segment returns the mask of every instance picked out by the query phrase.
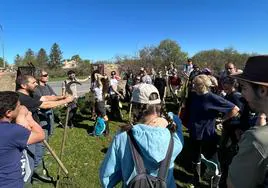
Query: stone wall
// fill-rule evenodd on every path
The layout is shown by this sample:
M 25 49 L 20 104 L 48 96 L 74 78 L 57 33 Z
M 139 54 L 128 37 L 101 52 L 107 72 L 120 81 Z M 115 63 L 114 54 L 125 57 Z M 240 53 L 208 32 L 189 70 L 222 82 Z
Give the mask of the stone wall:
M 16 85 L 15 80 L 16 82 L 16 73 L 10 72 L 0 72 L 0 91 L 15 91 Z

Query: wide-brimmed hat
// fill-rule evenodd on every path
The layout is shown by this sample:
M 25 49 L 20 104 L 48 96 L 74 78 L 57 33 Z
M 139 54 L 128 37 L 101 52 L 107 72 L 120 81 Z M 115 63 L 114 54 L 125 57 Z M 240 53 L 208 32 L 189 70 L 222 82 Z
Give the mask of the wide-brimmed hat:
M 250 57 L 247 61 L 244 69 L 243 72 L 231 74 L 230 76 L 239 80 L 245 81 L 256 84 L 268 86 L 268 55 L 263 55 L 261 56 L 256 56 Z
M 160 104 L 161 102 L 158 90 L 157 89 L 154 85 L 143 83 L 142 83 L 134 86 L 133 89 L 131 101 L 132 102 L 144 104 Z M 154 93 L 157 94 L 157 98 L 153 100 L 150 100 L 150 95 Z

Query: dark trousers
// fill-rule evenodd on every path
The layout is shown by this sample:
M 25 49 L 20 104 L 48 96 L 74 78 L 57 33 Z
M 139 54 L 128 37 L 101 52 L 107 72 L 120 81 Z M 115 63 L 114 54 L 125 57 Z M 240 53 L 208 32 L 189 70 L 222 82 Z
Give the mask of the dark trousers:
M 69 127 L 73 127 L 74 125 L 74 120 L 77 110 L 77 104 L 73 102 L 70 106 L 69 108 L 70 108 L 68 120 L 68 125 Z
M 120 113 L 121 113 L 119 107 L 119 99 L 117 95 L 116 94 L 112 94 L 111 96 L 110 94 L 111 102 L 111 110 L 112 114 L 111 112 L 112 119 L 117 120 L 122 120 Z
M 221 166 L 221 170 L 222 174 L 221 173 L 221 178 L 219 186 L 221 188 L 227 188 L 227 184 L 228 170 L 230 164 L 231 164 L 233 157 L 237 154 L 238 150 L 238 142 L 233 129 L 233 131 L 224 128 L 222 134 L 221 143 L 220 145 L 219 158 Z M 229 139 L 231 140 L 231 145 L 228 145 Z
M 217 155 L 217 140 L 216 138 L 211 140 L 196 140 L 192 138 L 191 137 L 190 144 L 191 142 L 192 154 L 192 162 L 196 164 L 201 162 L 201 152 L 207 159 L 211 159 L 216 153 Z

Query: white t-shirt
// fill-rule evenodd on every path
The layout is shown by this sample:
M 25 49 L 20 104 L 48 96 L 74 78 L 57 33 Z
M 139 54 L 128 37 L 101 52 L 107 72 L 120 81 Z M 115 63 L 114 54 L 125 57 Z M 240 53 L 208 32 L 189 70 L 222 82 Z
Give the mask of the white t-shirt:
M 103 101 L 103 92 L 101 88 L 96 87 L 92 90 L 94 90 L 95 98 L 96 99 L 98 100 L 96 101 Z
M 116 90 L 117 90 L 118 82 L 115 78 L 114 79 L 110 79 L 110 94 L 115 94 L 115 93 L 111 87 L 112 86 L 116 86 Z
M 70 95 L 71 95 L 70 91 L 71 92 L 72 92 L 72 95 L 73 97 L 78 98 L 77 85 L 78 84 L 71 84 L 70 88 L 71 90 L 71 91 L 66 90 L 66 93 Z M 68 79 L 62 82 L 62 88 L 65 89 L 66 89 L 66 85 L 73 80 Z

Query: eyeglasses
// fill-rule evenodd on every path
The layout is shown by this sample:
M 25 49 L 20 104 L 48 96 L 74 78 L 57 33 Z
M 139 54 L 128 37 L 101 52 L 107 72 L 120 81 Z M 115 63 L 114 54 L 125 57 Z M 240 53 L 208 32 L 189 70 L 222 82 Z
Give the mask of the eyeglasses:
M 44 74 L 44 75 L 41 76 L 43 77 L 48 77 L 48 74 Z

